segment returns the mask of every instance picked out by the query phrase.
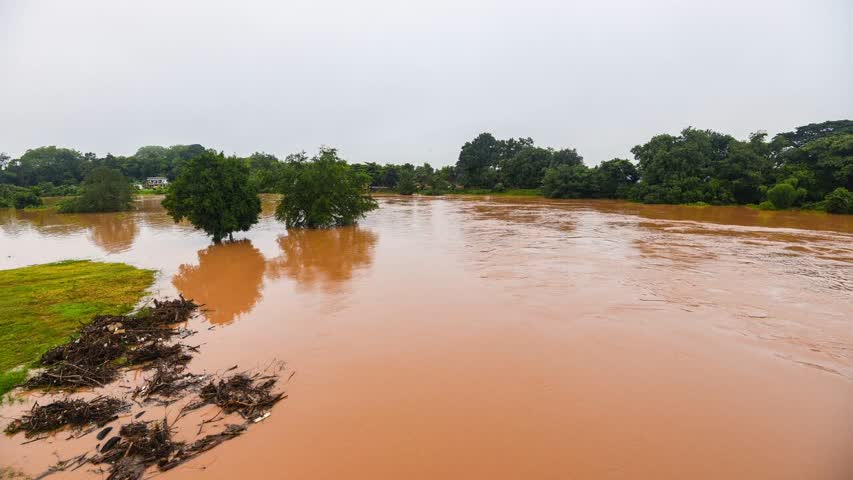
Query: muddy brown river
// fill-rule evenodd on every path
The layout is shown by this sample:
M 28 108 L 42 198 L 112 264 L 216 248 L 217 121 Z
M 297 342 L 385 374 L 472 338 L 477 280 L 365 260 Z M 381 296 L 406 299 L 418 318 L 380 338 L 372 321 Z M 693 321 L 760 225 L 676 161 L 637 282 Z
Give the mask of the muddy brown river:
M 853 479 L 853 217 L 801 212 L 764 212 L 743 207 L 646 206 L 619 202 L 492 198 L 380 198 L 380 208 L 355 228 L 289 232 L 271 217 L 275 198 L 265 197 L 263 221 L 233 243 L 216 246 L 189 226 L 173 224 L 152 196 L 126 214 L 57 215 L 48 211 L 0 211 L 0 269 L 73 258 L 115 261 L 160 270 L 152 295 L 183 295 L 207 306 L 208 312 L 190 323 L 202 348 L 189 367 L 195 371 L 220 372 L 235 364 L 250 368 L 281 359 L 295 374 L 286 386 L 289 397 L 245 434 L 166 474 L 161 478 L 416 479 Z M 65 432 L 24 446 L 22 436 L 0 438 L 0 464 L 33 475 L 74 452 Z M 23 404 L 2 407 L 1 414 L 9 418 L 38 399 L 29 396 Z M 90 478 L 99 476 L 86 467 L 56 477 Z

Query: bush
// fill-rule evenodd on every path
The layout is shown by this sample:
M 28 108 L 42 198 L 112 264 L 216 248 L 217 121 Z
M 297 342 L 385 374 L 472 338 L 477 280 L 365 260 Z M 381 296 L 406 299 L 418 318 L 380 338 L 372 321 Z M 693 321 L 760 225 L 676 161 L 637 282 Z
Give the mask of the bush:
M 223 154 L 206 151 L 187 160 L 175 181 L 171 183 L 162 204 L 168 213 L 176 223 L 186 218 L 198 229 L 203 229 L 218 244 L 226 235 L 231 237 L 234 231 L 246 231 L 258 221 L 261 210 L 261 203 L 256 190 L 250 184 L 248 167 L 236 157 L 226 158 Z
M 768 201 L 763 201 L 765 202 L 761 202 L 758 206 L 759 209 L 764 210 L 776 210 L 775 206 L 772 202 Z
M 557 167 L 547 169 L 544 176 L 542 191 L 544 195 L 549 198 L 586 198 L 594 196 L 597 191 L 595 184 L 595 180 L 592 175 L 592 171 L 583 165 L 561 165 Z
M 42 205 L 42 200 L 38 194 L 38 190 L 33 188 L 28 188 L 20 187 L 8 184 L 0 184 L 0 208 L 15 208 L 22 209 L 27 207 L 38 206 Z
M 779 183 L 767 191 L 768 202 L 769 200 L 776 209 L 786 209 L 791 207 L 797 200 L 800 194 L 795 187 L 787 183 Z
M 25 190 L 21 190 L 15 193 L 13 201 L 14 208 L 19 209 L 23 209 L 29 207 L 36 207 L 42 205 L 42 200 L 34 191 L 27 189 Z
M 285 223 L 288 228 L 323 228 L 353 224 L 367 213 L 377 207 L 377 203 L 369 194 L 370 176 L 354 170 L 343 160 L 338 157 L 335 149 L 322 149 L 319 155 L 308 162 L 300 161 L 293 165 L 293 173 L 284 184 L 283 197 L 276 211 L 277 218 Z
M 853 214 L 853 193 L 842 187 L 840 187 L 826 195 L 825 200 L 826 201 L 825 210 L 830 213 L 845 214 Z
M 130 210 L 132 201 L 133 187 L 128 179 L 118 170 L 100 166 L 91 170 L 84 180 L 81 195 L 76 198 L 68 200 L 60 204 L 59 211 L 65 213 L 112 212 Z
M 411 195 L 415 193 L 417 189 L 414 176 L 414 172 L 408 169 L 404 169 L 400 174 L 398 182 L 395 188 L 398 194 L 405 195 Z

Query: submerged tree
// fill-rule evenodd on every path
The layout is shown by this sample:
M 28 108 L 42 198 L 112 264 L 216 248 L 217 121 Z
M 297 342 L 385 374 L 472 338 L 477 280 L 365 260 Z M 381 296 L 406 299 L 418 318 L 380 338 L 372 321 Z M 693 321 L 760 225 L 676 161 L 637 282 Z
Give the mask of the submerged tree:
M 335 148 L 322 148 L 320 153 L 309 161 L 301 159 L 290 162 L 291 171 L 283 183 L 283 196 L 275 215 L 290 228 L 324 228 L 354 224 L 368 212 L 378 207 L 377 203 L 369 194 L 370 176 L 365 173 L 356 172 L 343 160 L 338 157 Z
M 226 158 L 222 153 L 218 154 L 206 151 L 188 160 L 182 167 L 181 173 L 170 186 L 162 203 L 169 215 L 177 222 L 186 218 L 198 229 L 203 229 L 217 244 L 227 235 L 233 239 L 233 231 L 246 231 L 254 224 L 258 222 L 261 206 L 257 192 L 249 180 L 249 170 L 243 162 L 234 157 Z
M 120 171 L 101 166 L 92 169 L 83 181 L 81 195 L 60 205 L 60 212 L 67 213 L 112 212 L 130 210 L 133 197 L 133 187 L 128 179 Z

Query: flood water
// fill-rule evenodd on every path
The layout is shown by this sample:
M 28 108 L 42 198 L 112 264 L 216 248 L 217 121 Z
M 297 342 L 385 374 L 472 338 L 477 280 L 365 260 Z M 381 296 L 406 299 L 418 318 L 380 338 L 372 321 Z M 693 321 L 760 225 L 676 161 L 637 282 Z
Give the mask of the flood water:
M 233 243 L 216 246 L 189 226 L 173 224 L 152 196 L 126 214 L 59 215 L 46 211 L 0 211 L 0 269 L 72 258 L 123 262 L 160 271 L 152 295 L 183 295 L 205 305 L 209 312 L 192 322 L 200 352 L 189 366 L 193 371 L 221 371 L 233 365 L 257 367 L 282 359 L 295 374 L 287 385 L 289 398 L 275 406 L 271 418 L 161 478 L 418 479 L 452 478 L 621 479 L 853 479 L 853 217 L 800 212 L 766 212 L 740 207 L 645 206 L 618 202 L 488 198 L 379 198 L 380 208 L 355 228 L 288 232 L 271 217 L 275 198 L 265 197 L 263 221 Z M 0 438 L 0 463 L 34 475 L 68 454 L 64 435 L 22 446 L 23 436 Z M 35 401 L 31 397 L 21 406 L 4 406 L 0 414 L 11 416 Z M 84 467 L 68 476 L 91 477 Z

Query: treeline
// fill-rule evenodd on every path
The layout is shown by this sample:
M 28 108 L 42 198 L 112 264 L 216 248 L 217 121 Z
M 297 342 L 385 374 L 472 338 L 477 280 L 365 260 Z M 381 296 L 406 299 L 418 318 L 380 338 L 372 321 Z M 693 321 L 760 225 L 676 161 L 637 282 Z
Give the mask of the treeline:
M 853 120 L 839 120 L 807 125 L 775 136 L 769 142 L 766 133 L 754 133 L 746 140 L 709 130 L 685 129 L 677 136 L 665 134 L 655 136 L 646 143 L 633 147 L 634 163 L 624 159 L 609 160 L 591 168 L 584 165 L 580 156 L 570 149 L 558 150 L 537 148 L 530 139 L 497 140 L 485 132 L 462 147 L 456 166 L 457 179 L 467 188 L 524 188 L 539 187 L 545 196 L 555 198 L 622 198 L 647 203 L 755 204 L 767 209 L 798 207 L 823 209 L 835 213 L 853 213 Z
M 581 155 L 573 148 L 552 149 L 536 146 L 531 138 L 498 139 L 485 132 L 463 145 L 456 164 L 435 169 L 430 165 L 362 163 L 350 165 L 353 171 L 367 176 L 371 189 L 383 189 L 400 193 L 436 195 L 457 191 L 479 193 L 518 189 L 535 189 L 550 198 L 617 198 L 649 203 L 755 204 L 768 209 L 795 207 L 823 209 L 832 212 L 853 212 L 853 120 L 840 120 L 802 126 L 769 139 L 765 133 L 754 133 L 745 141 L 715 131 L 687 128 L 678 135 L 661 134 L 632 149 L 633 160 L 615 158 L 593 167 L 586 166 Z M 164 176 L 173 182 L 190 159 L 213 150 L 196 145 L 144 146 L 131 156 L 97 155 L 51 146 L 29 150 L 17 160 L 0 154 L 0 184 L 29 188 L 35 195 L 78 195 L 77 187 L 94 168 L 103 167 L 118 171 L 127 178 L 140 182 L 151 176 Z M 233 157 L 248 169 L 250 187 L 257 192 L 281 192 L 293 168 L 305 159 L 305 153 L 289 155 L 283 161 L 271 154 L 255 153 L 247 157 Z M 6 187 L 6 196 L 0 189 L 0 202 L 13 203 L 18 196 L 23 205 L 26 194 Z

